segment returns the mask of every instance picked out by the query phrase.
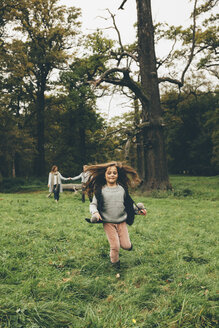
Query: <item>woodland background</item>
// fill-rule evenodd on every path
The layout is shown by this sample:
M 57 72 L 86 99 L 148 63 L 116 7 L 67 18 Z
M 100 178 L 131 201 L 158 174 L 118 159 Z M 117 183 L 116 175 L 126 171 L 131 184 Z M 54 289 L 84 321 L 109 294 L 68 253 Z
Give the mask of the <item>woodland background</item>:
M 73 176 L 80 173 L 83 164 L 113 160 L 126 161 L 138 170 L 139 164 L 138 152 L 141 147 L 141 128 L 142 118 L 141 105 L 132 92 L 128 88 L 105 83 L 98 86 L 95 83 L 102 74 L 113 67 L 115 61 L 122 62 L 132 70 L 137 82 L 139 78 L 139 68 L 134 61 L 137 50 L 137 44 L 123 45 L 118 30 L 118 41 L 106 38 L 101 30 L 89 35 L 80 34 L 80 8 L 59 6 L 57 0 L 35 1 L 28 2 L 24 0 L 19 1 L 3 0 L 0 11 L 0 180 L 13 178 L 46 177 L 52 165 L 57 164 L 63 176 Z M 157 70 L 165 67 L 172 77 L 159 85 L 161 97 L 162 117 L 169 174 L 217 175 L 219 171 L 219 127 L 217 54 L 218 50 L 216 1 L 194 1 L 197 7 L 191 15 L 191 24 L 190 28 L 154 24 L 155 46 L 164 38 L 173 44 L 171 50 L 166 58 L 157 58 Z M 106 121 L 97 107 L 97 99 L 116 92 L 127 97 L 128 112 Z M 183 84 L 173 83 L 179 71 L 183 73 Z M 109 12 L 107 17 L 116 30 L 115 16 Z M 121 50 L 129 54 L 126 59 Z M 190 66 L 186 71 L 188 60 Z
M 157 22 L 151 25 L 150 0 L 136 0 L 138 14 L 136 44 L 123 44 L 116 22 L 116 16 L 108 11 L 109 24 L 117 31 L 118 40 L 111 40 L 100 30 L 88 35 L 82 35 L 80 28 L 80 9 L 59 6 L 57 0 L 1 0 L 0 9 L 0 220 L 0 328 L 10 328 L 112 328 L 167 328 L 209 328 L 218 327 L 218 202 L 219 144 L 218 73 L 217 0 L 192 0 L 191 25 L 187 26 L 171 26 Z M 132 253 L 121 250 L 121 269 L 119 273 L 109 266 L 109 246 L 101 226 L 88 224 L 83 218 L 89 217 L 89 200 L 82 204 L 80 193 L 64 192 L 58 205 L 48 195 L 46 179 L 53 163 L 58 165 L 63 176 L 72 176 L 80 173 L 83 164 L 108 161 L 112 159 L 126 161 L 137 169 L 141 177 L 149 180 L 148 186 L 155 186 L 154 190 L 145 193 L 140 190 L 131 191 L 136 202 L 143 202 L 147 208 L 147 216 L 136 217 L 134 225 L 128 229 L 134 246 Z M 109 120 L 104 117 L 97 105 L 98 100 L 116 93 L 126 98 L 124 114 Z M 165 57 L 153 55 L 153 41 L 156 46 L 165 40 L 169 43 L 169 52 Z M 150 111 L 154 98 L 150 95 L 152 79 L 155 90 L 159 83 L 160 99 L 158 92 L 154 111 Z M 118 7 L 126 9 L 127 1 L 118 0 Z M 146 59 L 145 53 L 152 61 L 154 72 Z M 170 177 L 170 184 L 166 172 L 166 160 Z M 164 186 L 163 190 L 157 190 L 156 186 Z M 148 42 L 149 47 L 145 47 L 144 37 Z M 154 136 L 159 136 L 160 145 Z M 165 138 L 165 153 L 162 145 Z

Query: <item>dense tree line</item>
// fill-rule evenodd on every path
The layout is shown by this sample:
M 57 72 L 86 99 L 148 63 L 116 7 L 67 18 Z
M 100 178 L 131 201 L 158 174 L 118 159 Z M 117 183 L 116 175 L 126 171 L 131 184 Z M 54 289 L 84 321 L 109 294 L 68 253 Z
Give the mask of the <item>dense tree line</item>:
M 4 0 L 1 14 L 1 52 L 0 56 L 1 64 L 1 94 L 0 98 L 1 106 L 1 146 L 0 151 L 1 173 L 4 176 L 44 175 L 53 163 L 61 164 L 64 171 L 75 173 L 80 170 L 85 161 L 92 161 L 91 154 L 96 153 L 95 138 L 89 138 L 99 129 L 103 127 L 103 121 L 96 112 L 95 97 L 89 85 L 84 83 L 86 69 L 89 65 L 89 61 L 78 64 L 76 59 L 71 57 L 74 47 L 77 47 L 77 37 L 80 25 L 80 10 L 74 7 L 68 8 L 58 6 L 58 0 L 36 1 L 28 2 L 24 0 L 15 2 Z M 59 83 L 53 83 L 50 77 L 52 73 L 57 74 L 62 71 L 66 73 L 60 76 Z M 60 87 L 64 92 L 56 92 Z M 72 67 L 68 65 L 73 61 Z
M 108 39 L 100 31 L 87 36 L 79 36 L 80 28 L 80 10 L 74 7 L 68 8 L 58 5 L 58 0 L 47 0 L 19 1 L 3 0 L 0 10 L 0 173 L 3 177 L 18 176 L 46 176 L 52 164 L 56 163 L 64 174 L 71 175 L 81 172 L 82 164 L 116 159 L 127 160 L 134 166 L 145 181 L 145 188 L 158 188 L 165 189 L 169 187 L 166 162 L 167 157 L 170 173 L 218 174 L 219 157 L 217 90 L 194 91 L 194 87 L 189 86 L 189 81 L 185 82 L 185 75 L 194 59 L 198 58 L 195 62 L 197 71 L 208 70 L 212 75 L 217 76 L 215 66 L 218 43 L 216 35 L 216 20 L 212 15 L 206 19 L 202 29 L 197 27 L 196 20 L 215 6 L 217 1 L 201 1 L 200 5 L 194 0 L 193 23 L 189 29 L 153 25 L 149 0 L 137 1 L 138 19 L 138 44 L 123 46 L 118 30 L 118 43 Z M 110 85 L 114 85 L 118 91 L 131 99 L 133 111 L 107 124 L 98 112 L 96 104 L 97 98 L 112 92 Z M 154 47 L 154 30 L 156 40 L 166 38 L 175 42 L 181 42 L 181 53 L 177 50 L 171 52 L 165 59 L 155 58 Z M 179 79 L 174 72 L 178 59 L 187 58 Z M 168 76 L 158 76 L 157 71 L 164 65 L 174 71 Z M 158 84 L 171 83 L 178 87 L 162 89 L 162 97 L 160 102 Z M 110 12 L 114 27 L 117 31 L 115 18 Z M 149 26 L 150 33 L 144 33 L 146 26 Z M 137 69 L 132 71 L 132 64 L 137 64 Z M 163 136 L 167 139 L 165 144 Z
M 165 95 L 162 98 L 165 113 L 164 116 L 167 127 L 165 130 L 168 159 L 168 165 L 170 173 L 184 173 L 196 175 L 213 175 L 219 173 L 219 151 L 218 153 L 219 142 L 218 123 L 219 125 L 218 106 L 218 93 L 214 93 L 184 94 L 179 104 L 178 102 L 178 95 L 173 92 Z
M 214 175 L 219 173 L 219 125 L 218 92 L 201 92 L 196 94 L 186 93 L 181 94 L 180 99 L 178 94 L 174 89 L 162 95 L 161 99 L 161 103 L 164 113 L 163 117 L 165 126 L 164 129 L 169 173 L 174 174 L 209 175 Z M 139 131 L 135 127 L 135 122 L 136 118 L 134 112 L 123 114 L 123 118 L 115 117 L 113 127 L 108 128 L 108 133 L 110 136 L 113 130 L 117 132 L 113 135 L 114 147 L 114 156 L 121 160 L 126 160 L 136 168 L 138 163 L 137 158 L 137 146 L 139 142 L 138 135 Z M 140 148 L 144 146 L 140 142 Z

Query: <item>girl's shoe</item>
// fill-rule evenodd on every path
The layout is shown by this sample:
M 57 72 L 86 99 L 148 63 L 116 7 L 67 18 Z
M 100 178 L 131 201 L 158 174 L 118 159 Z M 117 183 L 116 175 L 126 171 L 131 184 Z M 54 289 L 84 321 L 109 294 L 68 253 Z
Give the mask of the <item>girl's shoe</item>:
M 112 268 L 116 269 L 116 270 L 120 269 L 120 261 L 113 263 L 111 261 Z

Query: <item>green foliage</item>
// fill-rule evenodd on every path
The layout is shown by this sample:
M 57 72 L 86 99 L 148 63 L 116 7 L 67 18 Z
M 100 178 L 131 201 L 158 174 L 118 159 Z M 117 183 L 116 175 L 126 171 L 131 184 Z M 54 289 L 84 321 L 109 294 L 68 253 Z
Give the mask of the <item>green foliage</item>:
M 35 191 L 40 189 L 41 190 L 47 189 L 47 180 L 45 179 L 28 178 L 24 178 L 20 177 L 21 178 L 1 178 L 0 181 L 0 192 L 9 193 L 18 192 L 22 192 Z
M 105 140 L 110 143 L 108 153 L 110 159 L 114 158 L 114 159 L 128 162 L 132 167 L 137 167 L 136 148 L 136 137 L 137 131 L 136 116 L 133 112 L 129 112 L 119 116 L 115 116 L 111 121 L 111 124 L 106 128 L 105 135 Z
M 14 36 L 12 40 L 12 45 L 15 44 L 10 53 L 10 43 L 4 43 L 6 54 L 9 57 L 7 61 L 8 69 L 11 74 L 15 68 L 18 72 L 14 74 L 15 78 L 19 72 L 24 72 L 26 79 L 31 75 L 32 79 L 35 79 L 34 83 L 42 83 L 42 78 L 47 79 L 48 74 L 52 71 L 53 68 L 59 68 L 61 64 L 65 63 L 68 56 L 66 52 L 67 43 L 73 38 L 78 31 L 77 29 L 80 25 L 78 19 L 81 11 L 73 7 L 68 9 L 57 6 L 57 0 L 51 1 L 36 1 L 36 0 L 29 2 L 22 0 L 10 11 L 17 24 L 13 25 L 13 29 L 16 31 L 22 32 L 26 38 L 22 41 Z M 35 95 L 37 92 L 36 87 L 35 89 Z M 12 55 L 13 60 L 10 60 Z
M 193 21 L 189 27 L 179 26 L 170 26 L 166 23 L 157 23 L 155 26 L 155 38 L 156 44 L 163 39 L 168 40 L 172 42 L 172 48 L 171 50 L 164 60 L 158 58 L 159 67 L 160 66 L 174 69 L 179 63 L 180 67 L 184 62 L 186 66 L 185 58 L 190 58 L 193 62 L 193 68 L 190 68 L 192 73 L 196 74 L 197 71 L 206 70 L 213 75 L 217 77 L 216 69 L 218 60 L 218 47 L 219 43 L 218 38 L 218 24 L 217 1 L 208 1 L 204 0 L 197 2 L 197 6 L 194 13 L 191 13 L 190 19 Z M 191 49 L 194 49 L 193 53 L 191 53 Z
M 37 167 L 35 157 L 45 151 L 47 172 L 55 162 L 61 168 L 63 173 L 77 174 L 85 162 L 98 162 L 114 159 L 126 159 L 125 146 L 128 137 L 131 141 L 130 159 L 131 165 L 136 166 L 136 147 L 135 125 L 132 114 L 123 117 L 117 127 L 119 131 L 114 134 L 114 123 L 108 125 L 96 112 L 96 97 L 101 96 L 100 92 L 94 91 L 91 82 L 112 66 L 112 58 L 117 63 L 131 66 L 132 59 L 137 59 L 137 43 L 123 46 L 105 37 L 100 30 L 86 37 L 81 36 L 78 43 L 84 48 L 80 50 L 80 57 L 76 56 L 78 50 L 76 43 L 80 26 L 80 10 L 74 7 L 59 6 L 58 0 L 22 0 L 18 1 L 2 0 L 0 11 L 0 86 L 1 123 L 0 170 L 4 176 L 11 176 L 14 165 L 17 176 L 35 175 Z M 212 174 L 218 171 L 218 132 L 217 113 L 211 105 L 208 113 L 198 105 L 199 114 L 194 115 L 196 104 L 184 101 L 183 108 L 178 106 L 177 113 L 168 108 L 165 112 L 165 118 L 170 128 L 167 134 L 169 163 L 172 172 L 187 171 L 199 174 Z M 197 25 L 195 37 L 195 54 L 201 56 L 196 63 L 199 69 L 207 69 L 213 65 L 216 58 L 218 44 L 217 35 L 217 16 L 213 12 L 217 1 L 199 1 L 199 6 L 195 13 Z M 157 41 L 166 38 L 177 42 L 180 50 L 172 51 L 166 59 L 159 61 L 159 66 L 165 64 L 173 69 L 178 61 L 189 56 L 193 37 L 191 27 L 161 25 L 157 24 L 155 28 Z M 54 69 L 63 69 L 66 64 L 70 65 L 69 69 L 65 69 L 58 83 L 50 83 L 50 76 Z M 179 150 L 183 146 L 187 149 L 186 158 L 180 158 Z M 105 85 L 101 87 L 102 95 L 109 93 L 109 87 Z M 53 96 L 45 96 L 45 91 L 54 91 Z M 132 77 L 137 81 L 136 66 Z M 208 100 L 204 100 L 206 109 L 208 105 Z M 120 76 L 114 73 L 108 77 Z M 71 49 L 73 56 L 69 55 Z M 55 92 L 61 92 L 61 96 Z
M 54 143 L 50 155 L 50 163 L 54 162 L 59 163 L 60 160 L 62 167 L 72 175 L 80 173 L 83 165 L 96 160 L 96 155 L 99 151 L 101 155 L 101 149 L 98 145 L 98 131 L 102 129 L 104 123 L 103 120 L 96 111 L 96 97 L 90 85 L 87 81 L 92 70 L 95 69 L 93 62 L 93 57 L 80 59 L 76 58 L 71 65 L 69 70 L 61 74 L 59 83 L 63 88 L 65 95 L 61 96 L 59 100 L 59 110 L 56 117 L 51 112 L 52 108 L 50 108 L 47 116 L 49 124 L 48 127 L 49 138 L 48 140 L 50 144 Z M 53 116 L 54 120 L 50 120 Z
M 3 39 L 3 47 L 0 52 L 1 74 L 3 78 L 3 82 L 1 86 L 1 97 L 6 105 L 7 111 L 16 113 L 16 119 L 14 118 L 23 134 L 28 133 L 27 140 L 35 140 L 36 146 L 32 144 L 32 156 L 31 160 L 32 172 L 26 172 L 26 174 L 39 174 L 44 175 L 45 131 L 45 123 L 44 119 L 45 105 L 45 92 L 50 90 L 49 77 L 54 68 L 59 69 L 66 63 L 69 56 L 67 48 L 69 52 L 69 44 L 73 49 L 75 37 L 79 30 L 80 24 L 78 20 L 80 14 L 80 10 L 74 7 L 68 8 L 63 6 L 59 8 L 57 0 L 48 1 L 30 1 L 23 0 L 13 5 L 7 3 L 8 16 L 7 15 L 8 23 L 13 19 L 15 24 L 11 24 L 9 30 L 13 32 L 10 41 Z M 30 166 L 25 157 L 18 161 L 18 157 L 14 162 L 16 174 L 20 174 L 19 169 L 25 161 L 25 168 Z M 4 175 L 10 175 L 11 171 L 12 161 L 11 161 L 8 171 L 4 172 Z M 23 120 L 21 125 L 18 119 L 21 115 Z M 19 33 L 22 33 L 23 38 L 20 38 Z M 14 157 L 14 151 L 11 156 Z
M 85 39 L 85 45 L 84 43 L 85 48 L 89 49 L 94 55 L 96 54 L 99 58 L 101 54 L 102 55 L 106 56 L 107 53 L 108 55 L 110 50 L 111 51 L 113 47 L 114 43 L 114 41 L 108 38 L 106 38 L 103 36 L 103 32 L 99 31 L 96 32 L 87 36 L 87 39 Z
M 218 198 L 217 178 L 210 177 L 192 178 L 180 176 L 171 176 L 171 182 L 176 193 L 186 188 L 193 192 L 188 197 L 169 195 L 165 198 L 157 198 L 150 195 L 132 195 L 136 201 L 144 202 L 148 211 L 147 217 L 137 216 L 134 225 L 128 229 L 134 248 L 132 252 L 120 251 L 121 268 L 119 274 L 109 264 L 109 246 L 101 225 L 90 225 L 83 219 L 89 215 L 89 202 L 81 203 L 81 195 L 68 192 L 62 193 L 58 204 L 51 198 L 46 198 L 47 192 L 10 194 L 1 194 L 0 228 L 1 232 L 0 249 L 0 326 L 18 328 L 25 327 L 44 328 L 82 328 L 86 327 L 101 328 L 130 327 L 148 328 L 157 327 L 161 328 L 172 327 L 192 328 L 197 327 L 217 328 L 218 324 L 218 271 L 217 262 Z
M 213 94 L 203 93 L 197 94 L 195 98 L 194 95 L 185 96 L 186 94 L 182 95 L 180 103 L 177 95 L 175 92 L 170 92 L 163 96 L 162 99 L 164 110 L 164 117 L 167 127 L 165 130 L 166 137 L 167 151 L 169 169 L 171 173 L 187 173 L 201 175 L 210 175 L 218 173 L 218 161 L 217 154 L 218 142 L 217 138 L 218 124 L 218 120 L 216 119 L 217 97 L 217 93 Z
M 206 128 L 208 128 L 211 135 L 211 137 L 213 145 L 212 156 L 211 161 L 213 165 L 214 166 L 215 166 L 218 171 L 219 167 L 219 128 L 218 130 L 219 124 L 219 109 L 218 107 L 212 112 L 213 111 L 208 111 L 206 114 Z
M 23 164 L 23 168 L 20 167 L 21 171 L 19 173 L 24 175 L 29 173 L 29 165 L 34 152 L 34 148 L 33 139 L 29 135 L 28 130 L 23 127 L 22 117 L 18 120 L 13 114 L 4 109 L 5 103 L 0 101 L 0 104 L 2 104 L 0 111 L 0 137 L 1 141 L 0 146 L 0 164 L 1 162 L 0 170 L 3 176 L 8 176 L 12 173 L 13 165 L 18 157 L 22 157 L 21 163 Z

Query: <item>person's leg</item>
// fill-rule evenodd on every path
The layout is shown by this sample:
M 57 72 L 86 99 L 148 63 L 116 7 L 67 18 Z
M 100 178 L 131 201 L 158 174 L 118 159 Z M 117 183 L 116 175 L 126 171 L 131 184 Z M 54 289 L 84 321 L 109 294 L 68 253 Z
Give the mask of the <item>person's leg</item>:
M 124 222 L 120 224 L 118 224 L 118 232 L 119 240 L 121 248 L 122 248 L 126 250 L 130 250 L 132 249 L 132 245 L 130 240 L 128 231 L 127 224 L 128 223 Z
M 56 185 L 54 185 L 53 188 L 54 199 L 56 200 L 57 197 L 56 192 Z
M 60 200 L 59 199 L 59 197 L 60 185 L 56 186 L 58 185 L 54 185 L 53 189 L 54 195 L 55 202 L 56 201 Z
M 58 184 L 57 191 L 57 201 L 59 201 L 60 191 L 60 184 Z
M 110 223 L 104 223 L 103 226 L 108 240 L 110 245 L 110 257 L 111 263 L 115 263 L 119 262 L 119 253 L 120 245 L 119 238 L 117 230 L 117 225 Z
M 85 184 L 82 184 L 82 202 L 85 202 Z

